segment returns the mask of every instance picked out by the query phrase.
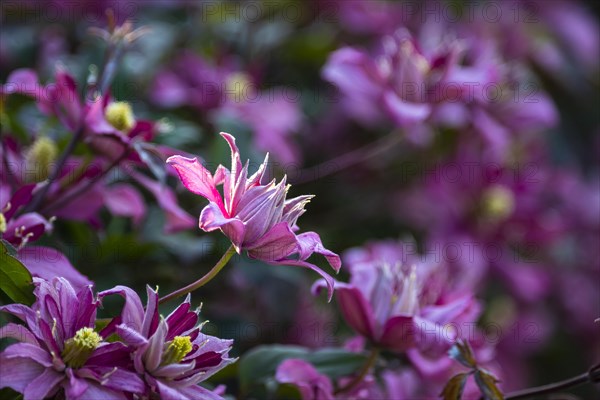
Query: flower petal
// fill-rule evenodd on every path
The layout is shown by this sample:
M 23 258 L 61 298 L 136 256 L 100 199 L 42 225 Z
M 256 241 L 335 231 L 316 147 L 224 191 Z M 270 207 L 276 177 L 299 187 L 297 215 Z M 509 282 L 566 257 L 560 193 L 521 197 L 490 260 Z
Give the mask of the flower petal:
M 300 258 L 304 261 L 314 253 L 323 254 L 334 270 L 338 273 L 341 266 L 341 260 L 339 256 L 324 247 L 318 234 L 314 232 L 308 232 L 297 235 Z
M 43 399 L 55 392 L 59 383 L 65 378 L 65 375 L 47 367 L 40 376 L 38 376 L 29 383 L 23 392 L 24 396 L 24 400 L 32 399 L 33 400 Z
M 384 106 L 396 124 L 403 127 L 409 126 L 424 120 L 424 119 L 428 117 L 431 112 L 431 107 L 425 103 L 412 103 L 403 100 L 394 93 L 390 91 L 386 91 L 383 96 Z
M 199 227 L 205 231 L 210 232 L 220 228 L 225 235 L 229 238 L 239 252 L 241 251 L 241 247 L 244 239 L 245 227 L 243 222 L 236 218 L 226 218 L 217 204 L 211 201 L 202 211 L 199 220 Z
M 106 188 L 104 192 L 104 201 L 106 206 L 113 215 L 131 217 L 133 221 L 137 226 L 146 212 L 145 202 L 137 189 L 130 185 L 126 184 L 118 184 Z
M 287 359 L 281 363 L 277 369 L 275 378 L 278 382 L 292 384 L 297 386 L 304 400 L 334 400 L 332 381 L 326 376 L 319 373 L 311 363 L 301 359 Z
M 417 323 L 416 325 L 413 316 L 395 316 L 388 320 L 385 325 L 380 339 L 379 344 L 395 351 L 403 352 L 415 346 L 418 337 L 421 332 Z
M 92 281 L 75 269 L 65 255 L 53 248 L 40 246 L 26 246 L 18 252 L 18 256 L 21 261 L 33 275 L 49 281 L 58 276 L 63 277 L 68 280 L 76 291 L 83 287 L 93 285 Z
M 98 293 L 98 297 L 100 300 L 109 295 L 118 295 L 124 298 L 125 302 L 121 314 L 121 321 L 130 328 L 140 333 L 143 325 L 144 312 L 144 308 L 139 297 L 135 291 L 125 286 L 119 285 L 111 289 Z M 106 337 L 113 332 L 105 332 L 106 329 L 101 332 L 102 337 Z
M 177 155 L 168 158 L 166 162 L 174 168 L 178 174 L 180 179 L 185 187 L 192 192 L 218 204 L 222 204 L 221 196 L 216 187 L 212 174 L 202 165 L 200 163 L 197 158 L 188 158 Z
M 336 298 L 339 307 L 346 321 L 354 330 L 373 341 L 377 340 L 377 335 L 373 311 L 370 304 L 359 289 L 351 285 L 336 283 L 335 287 L 336 291 Z
M 47 369 L 32 359 L 24 357 L 7 357 L 5 353 L 0 353 L 0 388 L 10 387 L 12 389 L 22 394 L 27 385 L 38 376 L 42 374 Z
M 287 222 L 280 222 L 274 226 L 264 235 L 246 248 L 250 257 L 268 262 L 275 262 L 283 259 L 293 253 L 298 244 L 296 236 L 291 230 Z
M 35 336 L 24 326 L 13 323 L 9 323 L 1 328 L 0 329 L 0 339 L 5 338 L 10 338 L 18 340 L 19 342 L 32 344 L 33 345 L 38 346 L 38 342 Z

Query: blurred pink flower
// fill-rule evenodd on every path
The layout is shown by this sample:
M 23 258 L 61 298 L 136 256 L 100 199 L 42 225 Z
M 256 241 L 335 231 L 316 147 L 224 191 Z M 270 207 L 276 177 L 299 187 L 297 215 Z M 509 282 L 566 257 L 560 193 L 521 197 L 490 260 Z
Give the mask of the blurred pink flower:
M 364 249 L 353 249 L 348 260 L 351 274 L 350 283 L 335 282 L 336 298 L 340 309 L 346 321 L 354 330 L 367 338 L 375 345 L 401 352 L 416 348 L 422 351 L 441 355 L 459 335 L 451 325 L 474 320 L 480 308 L 470 292 L 451 293 L 434 280 L 441 265 L 431 260 L 414 257 L 405 254 L 402 245 L 384 242 L 374 244 Z M 313 288 L 318 291 L 323 285 L 323 281 L 318 281 Z

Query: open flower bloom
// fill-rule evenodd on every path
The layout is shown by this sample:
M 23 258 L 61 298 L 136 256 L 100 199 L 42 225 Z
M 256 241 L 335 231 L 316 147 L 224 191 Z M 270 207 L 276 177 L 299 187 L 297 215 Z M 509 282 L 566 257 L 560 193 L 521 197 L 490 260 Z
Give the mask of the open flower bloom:
M 146 385 L 145 398 L 153 398 L 157 395 L 166 400 L 176 400 L 199 399 L 214 400 L 223 399 L 218 394 L 197 385 L 234 361 L 228 354 L 233 341 L 221 339 L 200 333 L 202 325 L 198 326 L 198 311 L 190 311 L 190 296 L 165 319 L 158 313 L 158 294 L 147 286 L 148 302 L 145 310 L 138 295 L 128 287 L 118 286 L 113 289 L 99 293 L 100 298 L 114 294 L 124 297 L 125 305 L 120 316 L 115 319 L 100 333 L 106 337 L 116 332 L 132 350 L 132 357 L 135 371 L 144 378 Z
M 175 168 L 185 187 L 192 192 L 208 199 L 210 203 L 202 210 L 199 223 L 200 228 L 208 232 L 220 229 L 231 241 L 238 253 L 246 249 L 249 256 L 275 265 L 294 265 L 312 269 L 322 275 L 329 286 L 329 298 L 333 293 L 333 279 L 318 267 L 305 261 L 309 257 L 315 252 L 324 255 L 335 271 L 339 271 L 341 263 L 338 255 L 324 248 L 318 234 L 314 232 L 294 234 L 299 229 L 295 222 L 305 211 L 304 207 L 313 196 L 305 195 L 286 200 L 288 186 L 285 178 L 277 185 L 274 180 L 265 185 L 261 183 L 268 161 L 268 155 L 255 174 L 248 178 L 248 162 L 243 167 L 234 137 L 226 133 L 220 133 L 231 148 L 232 164 L 231 171 L 221 165 L 213 175 L 195 159 L 178 156 L 171 157 L 166 161 Z M 223 196 L 217 189 L 217 185 L 223 185 Z
M 457 336 L 456 326 L 466 321 L 473 321 L 473 315 L 478 314 L 478 306 L 470 293 L 455 294 L 449 293 L 435 281 L 440 265 L 430 260 L 407 256 L 399 245 L 396 249 L 393 245 L 385 243 L 372 249 L 358 250 L 354 249 L 350 263 L 351 275 L 350 283 L 335 282 L 336 298 L 345 320 L 354 330 L 368 339 L 375 345 L 395 351 L 402 352 L 415 348 L 425 352 L 440 354 L 448 348 Z M 315 284 L 314 288 L 318 291 L 325 283 L 321 281 Z
M 62 389 L 67 399 L 127 399 L 126 393 L 142 393 L 145 385 L 136 374 L 127 370 L 130 364 L 129 351 L 123 343 L 112 343 L 104 342 L 102 337 L 93 330 L 98 302 L 94 300 L 90 285 L 76 292 L 66 279 L 54 278 L 51 282 L 34 278 L 36 300 L 31 308 L 21 304 L 13 304 L 1 307 L 0 310 L 10 313 L 24 321 L 28 327 L 10 323 L 0 329 L 0 338 L 8 337 L 20 341 L 6 348 L 0 355 L 0 388 L 9 387 L 24 395 L 25 400 L 37 400 L 52 396 Z

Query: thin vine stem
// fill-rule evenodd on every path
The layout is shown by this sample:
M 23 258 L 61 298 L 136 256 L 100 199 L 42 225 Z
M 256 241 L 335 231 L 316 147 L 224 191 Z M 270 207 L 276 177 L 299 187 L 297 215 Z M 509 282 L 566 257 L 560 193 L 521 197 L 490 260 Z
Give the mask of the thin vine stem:
M 217 276 L 218 274 L 225 266 L 231 258 L 236 252 L 235 248 L 232 244 L 226 251 L 221 258 L 209 272 L 196 281 L 191 284 L 177 290 L 159 299 L 159 304 L 162 304 L 170 300 L 181 297 L 203 286 Z
M 126 148 L 119 157 L 115 159 L 112 163 L 99 174 L 77 189 L 69 193 L 53 202 L 49 203 L 40 211 L 47 212 L 57 209 L 57 208 L 66 205 L 70 201 L 74 199 L 81 194 L 89 189 L 116 167 L 126 158 L 130 151 L 129 148 Z
M 526 389 L 505 394 L 505 400 L 514 400 L 525 399 L 552 393 L 578 386 L 587 383 L 596 383 L 600 382 L 600 363 L 591 368 L 589 371 L 574 377 L 561 381 L 541 386 Z
M 353 389 L 359 385 L 364 379 L 368 373 L 373 367 L 377 361 L 380 353 L 380 349 L 376 347 L 373 347 L 365 363 L 362 368 L 354 379 L 347 384 L 337 389 L 334 393 L 335 395 L 351 391 Z
M 362 163 L 379 155 L 387 151 L 402 141 L 403 137 L 399 131 L 395 130 L 385 136 L 369 144 L 327 161 L 312 167 L 307 168 L 299 171 L 298 178 L 293 180 L 293 184 L 300 184 L 309 182 L 326 177 L 358 164 Z

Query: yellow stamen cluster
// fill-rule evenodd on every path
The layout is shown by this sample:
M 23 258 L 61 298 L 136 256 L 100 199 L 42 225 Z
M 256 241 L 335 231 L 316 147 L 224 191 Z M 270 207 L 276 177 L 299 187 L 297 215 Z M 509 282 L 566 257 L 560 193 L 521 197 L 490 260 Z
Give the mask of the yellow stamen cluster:
M 28 170 L 26 179 L 31 182 L 40 182 L 48 178 L 51 168 L 58 154 L 58 149 L 54 141 L 47 137 L 42 136 L 35 140 L 34 142 L 27 152 L 25 157 Z
M 185 356 L 191 352 L 193 347 L 189 336 L 175 336 L 173 340 L 169 343 L 167 348 L 163 355 L 161 365 L 166 365 L 181 362 L 185 357 Z
M 132 109 L 129 103 L 125 102 L 114 102 L 109 104 L 106 108 L 105 113 L 105 118 L 112 126 L 120 131 L 125 132 L 129 132 L 135 125 L 135 117 L 133 113 Z
M 241 72 L 237 72 L 228 76 L 226 83 L 226 93 L 237 102 L 244 101 L 243 96 L 253 96 L 253 94 L 248 92 L 251 88 L 252 84 L 251 80 L 247 74 Z
M 87 360 L 100 343 L 102 341 L 102 337 L 91 328 L 86 327 L 77 331 L 74 337 L 66 341 L 62 355 L 63 360 L 65 364 L 72 368 L 79 368 L 84 365 Z
M 2 234 L 6 232 L 7 226 L 7 222 L 5 217 L 3 213 L 0 213 L 0 234 Z
M 515 205 L 515 201 L 513 193 L 509 188 L 501 185 L 493 185 L 484 192 L 482 196 L 482 208 L 485 216 L 496 220 L 502 220 L 507 218 L 513 213 Z

